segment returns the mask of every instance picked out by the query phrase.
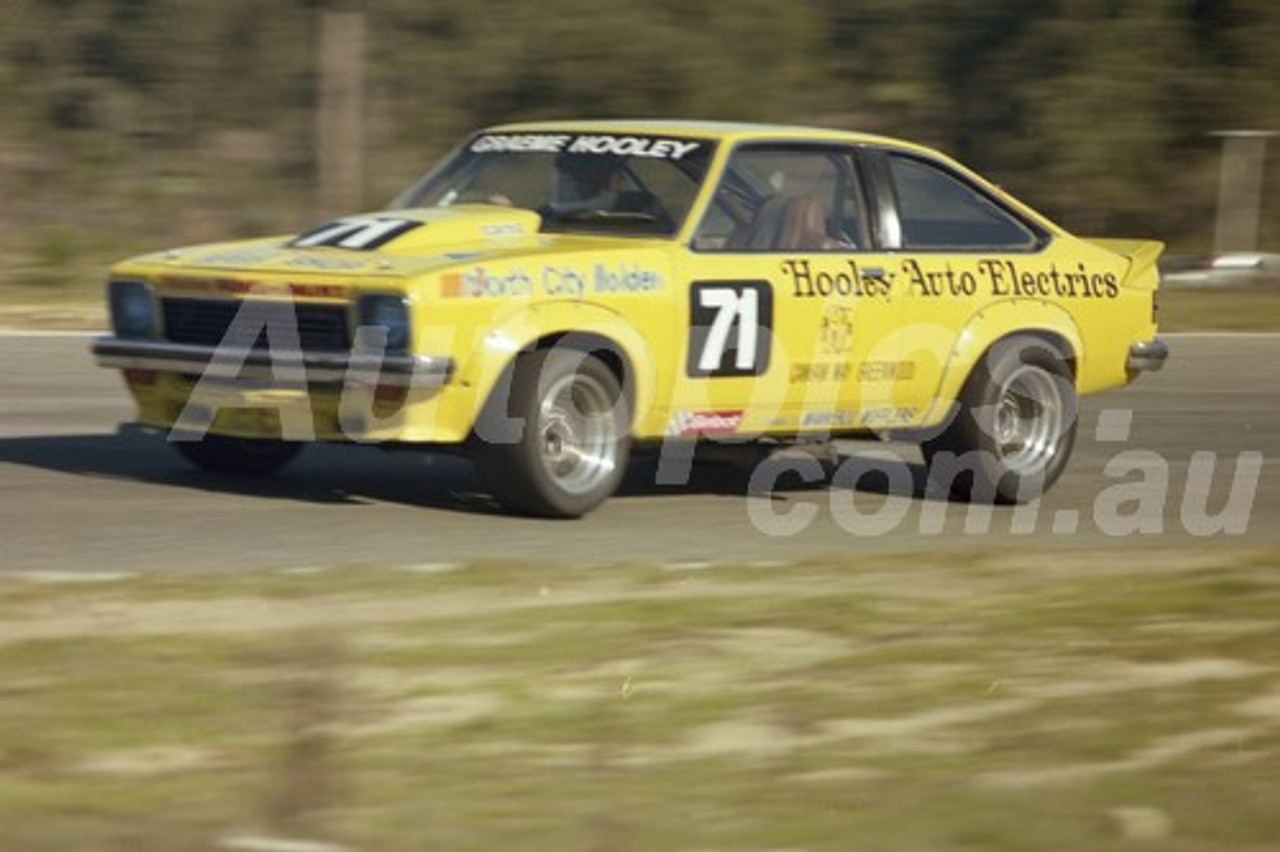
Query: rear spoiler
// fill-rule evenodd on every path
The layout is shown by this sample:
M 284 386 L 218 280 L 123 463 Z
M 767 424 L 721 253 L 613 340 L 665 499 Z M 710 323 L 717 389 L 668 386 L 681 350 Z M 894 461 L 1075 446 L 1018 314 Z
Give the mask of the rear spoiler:
M 1165 247 L 1164 242 L 1148 240 L 1134 240 L 1099 238 L 1087 238 L 1087 242 L 1097 247 L 1122 256 L 1129 260 L 1130 266 L 1124 282 L 1126 286 L 1141 285 L 1149 280 L 1151 289 L 1159 285 L 1159 275 L 1154 271 L 1158 259 Z

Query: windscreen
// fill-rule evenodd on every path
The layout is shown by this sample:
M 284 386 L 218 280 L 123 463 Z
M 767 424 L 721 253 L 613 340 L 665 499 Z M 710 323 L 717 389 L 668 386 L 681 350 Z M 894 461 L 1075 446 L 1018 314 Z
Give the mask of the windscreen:
M 563 132 L 530 132 L 522 133 L 485 133 L 472 138 L 431 174 L 396 201 L 395 207 L 444 207 L 461 204 L 490 204 L 534 210 L 543 217 L 543 232 L 578 232 L 647 237 L 672 236 L 678 232 L 699 192 L 714 151 L 714 143 L 707 140 L 654 135 L 621 135 Z

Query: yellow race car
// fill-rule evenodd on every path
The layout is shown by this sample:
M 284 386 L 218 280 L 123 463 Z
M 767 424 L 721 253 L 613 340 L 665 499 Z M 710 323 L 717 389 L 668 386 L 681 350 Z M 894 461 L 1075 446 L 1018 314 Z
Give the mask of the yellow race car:
M 385 211 L 339 218 L 296 235 L 172 250 L 130 259 L 112 268 L 108 288 L 114 332 L 92 344 L 98 364 L 121 370 L 144 426 L 165 430 L 181 454 L 205 468 L 254 474 L 276 470 L 313 441 L 461 448 L 473 458 L 495 498 L 513 511 L 548 516 L 582 516 L 615 492 L 632 449 L 709 440 L 784 445 L 874 432 L 916 436 L 934 472 L 978 500 L 1021 501 L 1037 497 L 1061 473 L 1073 444 L 1076 396 L 1123 384 L 1163 363 L 1168 350 L 1155 333 L 1158 242 L 1075 237 L 939 152 L 890 138 L 805 128 L 670 121 L 514 124 L 476 132 Z

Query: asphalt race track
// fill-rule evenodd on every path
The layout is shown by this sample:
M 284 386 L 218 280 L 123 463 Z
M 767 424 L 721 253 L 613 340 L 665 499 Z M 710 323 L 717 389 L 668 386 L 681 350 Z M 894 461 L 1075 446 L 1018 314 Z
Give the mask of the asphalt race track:
M 469 465 L 455 458 L 357 448 L 311 447 L 290 469 L 267 481 L 245 481 L 190 469 L 159 437 L 116 431 L 132 412 L 118 375 L 92 366 L 85 335 L 0 333 L 0 570 L 65 572 L 327 566 L 422 565 L 494 558 L 565 560 L 576 563 L 778 561 L 830 553 L 1083 547 L 1123 556 L 1126 546 L 1280 545 L 1280 336 L 1173 336 L 1170 365 L 1129 388 L 1085 399 L 1074 459 L 1055 489 L 1036 508 L 980 510 L 921 493 L 919 457 L 912 447 L 894 444 L 851 444 L 835 484 L 805 484 L 798 475 L 783 476 L 772 490 L 750 487 L 750 467 L 699 466 L 686 487 L 654 486 L 652 461 L 634 464 L 622 493 L 585 520 L 558 523 L 502 516 L 473 485 Z M 1237 476 L 1237 499 L 1220 518 Z M 774 462 L 766 486 L 786 462 Z M 1207 511 L 1199 511 L 1208 484 Z

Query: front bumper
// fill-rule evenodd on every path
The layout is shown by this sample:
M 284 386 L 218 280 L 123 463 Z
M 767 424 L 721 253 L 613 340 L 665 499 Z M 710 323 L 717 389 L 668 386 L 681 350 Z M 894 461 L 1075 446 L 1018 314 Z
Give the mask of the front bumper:
M 441 356 L 359 353 L 277 352 L 179 344 L 163 341 L 122 339 L 114 336 L 103 336 L 93 341 L 92 350 L 98 365 L 109 368 L 151 370 L 203 376 L 230 381 L 265 381 L 277 386 L 345 385 L 351 383 L 418 388 L 444 386 L 452 378 L 455 367 L 453 359 Z
M 1130 346 L 1125 368 L 1132 373 L 1148 371 L 1154 372 L 1159 370 L 1164 366 L 1169 354 L 1168 345 L 1159 337 L 1150 340 L 1135 342 Z

